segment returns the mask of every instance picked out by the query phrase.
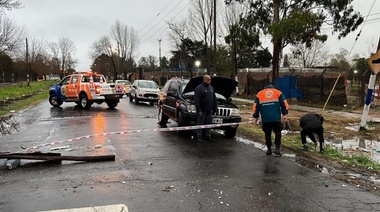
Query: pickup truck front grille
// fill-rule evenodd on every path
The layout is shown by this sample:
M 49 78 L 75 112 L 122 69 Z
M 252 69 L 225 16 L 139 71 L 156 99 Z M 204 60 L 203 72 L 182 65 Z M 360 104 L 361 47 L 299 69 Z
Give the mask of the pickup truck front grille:
M 218 114 L 216 115 L 224 117 L 229 117 L 231 114 L 231 109 L 223 108 L 218 108 Z

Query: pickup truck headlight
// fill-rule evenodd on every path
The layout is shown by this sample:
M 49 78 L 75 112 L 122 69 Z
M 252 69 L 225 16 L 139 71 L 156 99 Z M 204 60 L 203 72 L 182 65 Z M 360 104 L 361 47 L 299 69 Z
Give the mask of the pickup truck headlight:
M 196 109 L 195 105 L 188 105 L 187 107 L 187 111 L 192 113 L 196 113 Z
M 234 117 L 239 116 L 240 116 L 240 110 L 236 108 L 232 108 L 231 111 L 231 116 L 236 116 Z

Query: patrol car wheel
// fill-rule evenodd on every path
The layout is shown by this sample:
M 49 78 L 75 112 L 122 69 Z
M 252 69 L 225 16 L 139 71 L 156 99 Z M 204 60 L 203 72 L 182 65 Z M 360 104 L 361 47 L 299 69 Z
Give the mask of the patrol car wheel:
M 89 109 L 91 106 L 91 104 L 88 100 L 87 96 L 83 94 L 80 96 L 80 105 L 82 109 Z
M 118 105 L 118 101 L 116 100 L 109 100 L 105 103 L 107 104 L 109 108 L 113 109 L 114 108 Z
M 234 138 L 236 134 L 237 128 L 226 128 L 224 133 L 225 137 L 230 138 Z
M 162 126 L 165 126 L 166 125 L 168 121 L 168 117 L 167 116 L 163 114 L 162 108 L 163 107 L 159 106 L 158 117 L 158 124 Z
M 63 103 L 64 102 L 57 99 L 59 98 L 55 95 L 50 95 L 49 100 L 49 102 L 52 106 L 57 107 L 61 106 Z

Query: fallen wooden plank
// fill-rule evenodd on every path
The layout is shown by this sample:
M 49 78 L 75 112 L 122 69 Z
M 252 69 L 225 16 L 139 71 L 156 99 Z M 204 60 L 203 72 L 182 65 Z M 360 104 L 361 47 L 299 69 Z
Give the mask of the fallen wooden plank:
M 85 161 L 89 162 L 94 161 L 114 161 L 115 159 L 115 155 L 106 155 L 86 156 L 66 156 L 60 155 L 60 153 L 8 153 L 1 152 L 3 153 L 0 153 L 0 159 L 19 159 L 40 160 L 60 160 L 81 161 Z
M 35 151 L 37 152 L 27 152 L 23 153 L 11 152 L 0 152 L 0 156 L 3 155 L 12 155 L 16 154 L 21 155 L 49 155 L 60 156 L 61 154 L 62 153 L 51 152 L 43 153 L 39 151 Z

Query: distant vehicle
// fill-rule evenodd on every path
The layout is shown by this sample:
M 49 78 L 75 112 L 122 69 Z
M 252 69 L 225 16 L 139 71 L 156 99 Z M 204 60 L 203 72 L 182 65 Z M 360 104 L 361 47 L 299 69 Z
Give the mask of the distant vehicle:
M 110 108 L 115 108 L 118 104 L 120 99 L 123 95 L 123 89 L 121 84 L 107 83 L 103 75 L 92 72 L 79 72 L 67 76 L 55 85 L 51 86 L 49 90 L 49 102 L 52 106 L 57 107 L 61 106 L 65 102 L 74 102 L 78 105 L 83 109 L 89 109 L 93 103 L 102 104 L 104 101 L 108 106 Z
M 192 126 L 197 124 L 197 116 L 194 101 L 194 93 L 196 87 L 203 82 L 203 76 L 199 76 L 191 79 L 172 78 L 166 82 L 160 94 L 160 98 L 158 102 L 158 124 L 165 126 L 169 119 L 176 121 L 180 127 L 183 126 Z M 237 81 L 229 78 L 219 77 L 212 77 L 211 85 L 212 85 L 216 94 L 218 105 L 218 109 L 217 114 L 212 116 L 212 123 L 216 124 L 235 123 L 240 123 L 241 121 L 240 109 L 230 101 L 232 101 L 230 97 L 237 85 Z M 230 126 L 226 126 L 218 127 L 218 129 L 224 130 L 225 137 L 230 138 L 235 137 L 238 125 L 232 125 Z M 178 131 L 178 135 L 186 134 L 186 131 Z
M 131 85 L 130 81 L 126 80 L 115 80 L 115 83 L 123 85 L 123 91 L 126 96 L 129 96 L 130 92 L 130 89 Z
M 133 99 L 137 105 L 140 102 L 149 102 L 151 106 L 152 105 L 157 102 L 159 98 L 159 94 L 160 90 L 158 85 L 152 80 L 135 80 L 131 86 L 131 88 L 129 98 L 130 102 L 133 102 Z

